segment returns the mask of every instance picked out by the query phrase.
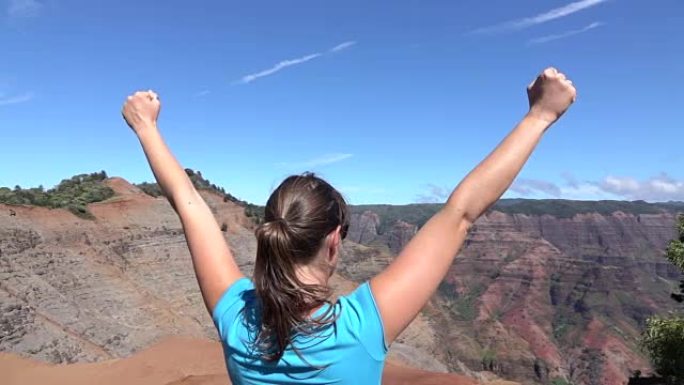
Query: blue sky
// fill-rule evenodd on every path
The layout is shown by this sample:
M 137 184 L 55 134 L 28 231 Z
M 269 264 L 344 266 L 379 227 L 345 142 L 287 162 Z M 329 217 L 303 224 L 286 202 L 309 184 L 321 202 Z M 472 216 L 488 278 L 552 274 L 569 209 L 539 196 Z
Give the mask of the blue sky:
M 138 89 L 154 89 L 162 96 L 161 130 L 183 166 L 195 168 L 237 197 L 260 204 L 287 174 L 315 170 L 341 190 L 353 204 L 440 201 L 485 156 L 527 111 L 525 87 L 543 67 L 553 64 L 568 74 L 578 88 L 578 102 L 548 133 L 506 197 L 590 199 L 684 200 L 684 122 L 684 3 L 679 0 L 634 0 L 524 1 L 499 0 L 366 2 L 276 1 L 148 1 L 0 0 L 0 128 L 2 135 L 0 186 L 50 186 L 73 174 L 102 170 L 135 182 L 153 180 L 138 143 L 119 115 L 125 96 Z

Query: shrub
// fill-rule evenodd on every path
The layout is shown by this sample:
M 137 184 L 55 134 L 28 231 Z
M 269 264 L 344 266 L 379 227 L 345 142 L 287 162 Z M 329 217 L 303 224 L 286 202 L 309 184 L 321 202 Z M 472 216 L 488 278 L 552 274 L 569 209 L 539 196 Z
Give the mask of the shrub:
M 114 196 L 114 191 L 103 183 L 107 176 L 106 172 L 102 171 L 89 174 L 81 174 L 63 180 L 55 187 L 47 191 L 41 186 L 34 188 L 23 189 L 19 186 L 15 186 L 14 190 L 4 187 L 0 189 L 0 203 L 12 205 L 30 205 L 53 208 L 65 208 L 79 217 L 90 219 L 95 219 L 87 209 L 87 204 L 106 200 Z
M 264 213 L 264 207 L 252 204 L 248 202 L 241 200 L 226 192 L 224 188 L 217 185 L 204 178 L 201 172 L 186 168 L 185 171 L 187 175 L 197 190 L 202 190 L 211 191 L 222 197 L 224 202 L 232 202 L 244 207 L 246 216 L 252 218 L 256 223 L 260 223 L 263 219 Z M 156 197 L 162 196 L 163 193 L 160 187 L 157 183 L 152 183 L 145 182 L 135 185 L 145 193 L 151 196 Z
M 648 352 L 656 372 L 664 378 L 670 384 L 684 384 L 684 315 L 680 314 L 668 317 L 654 316 L 648 319 L 646 323 L 646 329 L 643 334 L 641 342 L 644 348 Z M 667 259 L 684 272 L 684 215 L 680 215 L 677 223 L 678 238 L 671 241 L 666 252 Z M 680 284 L 680 293 L 673 293 L 672 298 L 681 303 L 684 296 L 684 279 Z

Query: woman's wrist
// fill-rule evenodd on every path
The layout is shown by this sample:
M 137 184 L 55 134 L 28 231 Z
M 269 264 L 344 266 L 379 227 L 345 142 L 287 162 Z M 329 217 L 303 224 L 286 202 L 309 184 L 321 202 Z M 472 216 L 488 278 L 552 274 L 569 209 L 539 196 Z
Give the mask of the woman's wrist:
M 142 123 L 135 126 L 134 130 L 139 139 L 142 141 L 147 137 L 154 135 L 158 135 L 158 129 L 156 123 Z
M 545 132 L 556 120 L 551 120 L 546 117 L 538 115 L 536 112 L 530 111 L 525 115 L 523 119 L 523 123 L 528 126 L 532 127 L 541 131 L 541 133 Z

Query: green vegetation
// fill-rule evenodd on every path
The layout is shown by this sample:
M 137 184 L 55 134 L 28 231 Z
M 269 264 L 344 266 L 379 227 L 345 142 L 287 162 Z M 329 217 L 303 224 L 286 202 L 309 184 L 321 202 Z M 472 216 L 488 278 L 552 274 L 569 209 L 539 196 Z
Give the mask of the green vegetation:
M 674 240 L 669 243 L 667 250 L 667 257 L 670 261 L 672 263 L 680 269 L 684 271 L 684 235 L 681 235 L 680 234 L 680 239 Z M 682 228 L 680 223 L 679 233 L 684 234 L 684 228 Z
M 468 293 L 458 297 L 454 302 L 453 309 L 457 314 L 459 318 L 465 321 L 473 321 L 478 315 L 477 301 L 484 291 L 484 287 L 478 284 L 477 284 L 468 291 Z
M 139 189 L 143 191 L 144 193 L 153 197 L 158 197 L 163 195 L 163 193 L 161 189 L 157 183 L 153 183 L 143 182 L 144 183 L 136 184 L 136 185 Z
M 263 220 L 264 212 L 264 207 L 252 204 L 248 202 L 240 200 L 232 195 L 226 192 L 224 188 L 212 183 L 207 179 L 203 177 L 201 172 L 187 168 L 185 171 L 191 181 L 197 190 L 202 190 L 211 191 L 223 197 L 224 202 L 233 202 L 245 208 L 245 216 L 252 218 L 255 222 L 259 223 Z M 152 183 L 145 182 L 135 185 L 145 193 L 151 196 L 156 197 L 162 196 L 163 193 L 160 187 L 157 183 Z
M 563 378 L 558 377 L 551 380 L 550 385 L 572 385 L 572 383 Z
M 438 287 L 437 291 L 446 301 L 446 306 L 452 313 L 456 319 L 463 321 L 472 321 L 478 316 L 477 301 L 484 291 L 485 287 L 480 284 L 476 284 L 468 290 L 468 292 L 462 295 L 458 293 L 457 285 L 443 280 Z
M 556 341 L 562 341 L 569 331 L 583 327 L 586 322 L 583 320 L 582 316 L 575 313 L 570 309 L 564 307 L 560 308 L 554 313 L 552 323 L 554 337 Z
M 678 316 L 666 318 L 656 316 L 648 319 L 646 331 L 643 338 L 643 343 L 649 354 L 655 369 L 663 377 L 669 379 L 671 383 L 679 384 L 684 383 L 684 317 Z
M 437 289 L 437 292 L 446 298 L 453 298 L 456 292 L 456 285 L 449 282 L 445 280 L 442 280 L 439 285 Z
M 650 203 L 642 201 L 575 201 L 556 199 L 539 200 L 525 199 L 504 199 L 499 201 L 489 210 L 512 214 L 537 215 L 550 215 L 560 218 L 569 218 L 582 213 L 596 213 L 608 215 L 618 211 L 633 215 L 684 211 L 684 202 Z M 22 189 L 17 185 L 14 190 L 7 188 L 0 188 L 0 203 L 13 204 L 28 204 L 41 206 L 67 208 L 77 215 L 84 217 L 92 217 L 85 208 L 85 204 L 107 199 L 114 193 L 100 182 L 107 177 L 105 171 L 97 173 L 78 175 L 61 183 L 65 184 L 62 189 L 58 186 L 51 190 L 45 191 L 42 187 L 27 189 Z M 411 204 L 407 205 L 362 205 L 350 206 L 351 213 L 360 214 L 368 210 L 377 214 L 381 219 L 378 229 L 379 234 L 384 234 L 399 220 L 422 227 L 436 212 L 442 208 L 444 204 Z M 264 207 L 241 200 L 226 192 L 224 188 L 217 185 L 204 178 L 201 172 L 190 169 L 184 169 L 197 189 L 212 191 L 222 196 L 225 201 L 230 201 L 244 207 L 246 215 L 258 223 L 264 220 Z M 143 182 L 135 185 L 150 196 L 158 197 L 164 194 L 156 183 Z M 58 196 L 49 195 L 60 189 Z M 80 184 L 77 189 L 73 189 L 75 184 Z M 680 243 L 677 247 L 684 248 Z
M 570 290 L 561 286 L 561 276 L 558 272 L 551 275 L 549 283 L 549 293 L 552 304 L 555 308 L 552 321 L 553 335 L 556 341 L 563 341 L 573 345 L 578 342 L 568 337 L 568 333 L 574 330 L 583 329 L 592 317 L 592 309 L 595 309 L 595 302 L 600 302 L 601 299 L 597 300 L 591 290 L 592 282 L 598 279 L 598 270 L 589 270 Z M 563 291 L 567 289 L 567 294 Z
M 57 186 L 47 191 L 41 186 L 34 188 L 22 189 L 19 185 L 12 189 L 5 187 L 0 187 L 0 203 L 11 205 L 30 205 L 54 208 L 65 208 L 81 218 L 95 219 L 87 209 L 87 204 L 106 200 L 114 196 L 114 191 L 102 182 L 108 177 L 105 171 L 88 174 L 77 175 L 69 179 L 62 180 Z M 187 174 L 194 185 L 199 190 L 207 190 L 212 191 L 222 196 L 225 202 L 231 201 L 245 208 L 245 214 L 259 224 L 264 214 L 264 207 L 255 205 L 238 199 L 225 191 L 224 187 L 219 187 L 203 177 L 201 172 L 190 169 L 185 169 Z M 154 197 L 162 196 L 163 192 L 157 183 L 144 182 L 135 185 L 145 193 Z
M 5 187 L 0 187 L 0 203 L 11 205 L 32 205 L 53 208 L 65 208 L 81 218 L 95 219 L 87 209 L 87 204 L 106 200 L 114 196 L 114 191 L 102 182 L 108 177 L 105 171 L 88 174 L 76 175 L 69 179 L 62 180 L 59 184 L 50 190 L 45 190 L 42 185 L 36 188 L 22 189 L 19 185 L 12 189 Z
M 556 199 L 501 199 L 489 210 L 510 214 L 519 214 L 535 216 L 550 215 L 559 218 L 571 218 L 578 214 L 596 213 L 604 215 L 609 215 L 618 211 L 634 215 L 684 211 L 684 202 L 650 203 L 643 201 L 614 201 L 610 200 L 596 201 L 579 201 Z M 364 205 L 350 206 L 351 213 L 360 214 L 368 210 L 377 214 L 381 220 L 378 229 L 379 234 L 385 233 L 398 219 L 422 227 L 432 215 L 442 208 L 444 204 L 410 204 L 408 205 Z
M 497 360 L 496 351 L 489 349 L 485 349 L 482 354 L 481 362 L 482 366 L 482 369 L 488 371 L 495 372 Z
M 264 206 L 260 206 L 249 203 L 248 203 L 244 206 L 245 208 L 245 215 L 250 218 L 251 218 L 258 224 L 263 222 L 263 219 L 265 215 L 265 210 Z
M 377 214 L 381 219 L 378 229 L 378 234 L 383 234 L 388 230 L 399 220 L 422 227 L 443 205 L 441 204 L 411 204 L 407 205 L 366 205 L 350 206 L 350 210 L 353 215 L 355 213 L 360 214 L 369 210 Z
M 664 211 L 673 212 L 679 210 L 684 209 L 684 203 L 679 202 L 657 203 L 650 203 L 643 201 L 615 201 L 611 200 L 591 201 L 577 201 L 557 199 L 544 199 L 540 200 L 520 199 L 507 199 L 498 201 L 492 210 L 498 211 L 509 214 L 542 215 L 551 215 L 557 218 L 571 218 L 578 214 L 589 213 L 596 213 L 604 215 L 609 215 L 615 212 L 620 211 L 629 214 L 637 215 L 642 214 L 656 214 Z
M 635 301 L 631 294 L 622 292 L 612 292 L 613 302 L 619 305 L 619 307 L 624 315 L 636 323 L 637 327 L 642 328 L 646 323 L 647 318 L 652 315 L 653 312 L 650 306 Z
M 652 362 L 657 373 L 670 384 L 684 384 L 684 313 L 667 317 L 653 316 L 646 321 L 646 329 L 642 338 L 642 343 L 645 349 L 649 354 Z M 678 238 L 671 241 L 667 249 L 666 258 L 684 272 L 684 215 L 680 215 L 677 227 L 678 231 Z M 673 293 L 671 298 L 680 303 L 684 302 L 684 278 L 679 286 L 679 293 Z

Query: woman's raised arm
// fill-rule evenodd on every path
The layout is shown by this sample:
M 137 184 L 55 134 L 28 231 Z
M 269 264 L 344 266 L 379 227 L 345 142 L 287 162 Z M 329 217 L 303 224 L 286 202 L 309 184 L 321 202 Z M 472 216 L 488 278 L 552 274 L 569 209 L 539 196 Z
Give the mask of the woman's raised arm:
M 128 97 L 122 110 L 123 117 L 136 134 L 141 144 L 150 166 L 159 185 L 172 206 L 180 218 L 191 255 L 196 275 L 207 309 L 211 312 L 225 290 L 234 282 L 243 276 L 239 269 L 214 217 L 208 206 L 196 190 L 185 172 L 166 145 L 157 127 L 157 119 L 160 109 L 160 101 L 154 91 L 138 92 Z
M 469 228 L 506 190 L 519 172 L 548 127 L 556 121 L 575 100 L 576 91 L 572 84 L 563 74 L 552 68 L 547 68 L 528 88 L 530 111 L 505 139 L 474 169 L 464 179 L 451 194 L 445 206 L 425 224 L 388 268 L 372 279 L 370 284 L 384 324 L 386 344 L 390 343 L 405 329 L 431 297 L 448 270 L 465 239 Z

